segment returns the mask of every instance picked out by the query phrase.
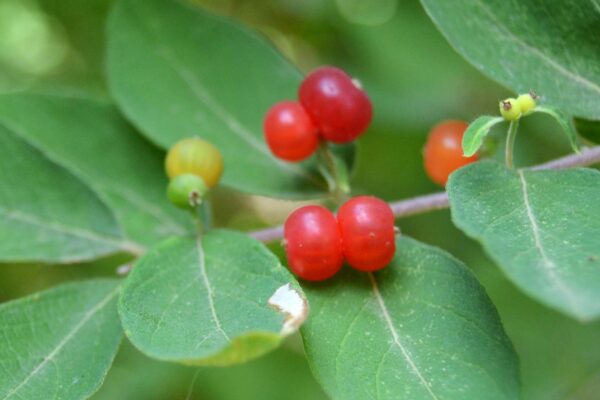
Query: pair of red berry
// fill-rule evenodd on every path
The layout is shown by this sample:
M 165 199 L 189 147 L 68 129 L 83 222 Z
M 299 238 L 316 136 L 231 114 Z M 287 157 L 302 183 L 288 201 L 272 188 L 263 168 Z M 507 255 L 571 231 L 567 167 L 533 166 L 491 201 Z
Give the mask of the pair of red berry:
M 334 143 L 346 143 L 354 140 L 366 130 L 372 118 L 372 105 L 370 100 L 363 90 L 343 71 L 334 67 L 321 67 L 310 73 L 301 84 L 298 92 L 299 102 L 293 101 L 282 101 L 271 107 L 265 116 L 263 129 L 266 141 L 270 149 L 275 156 L 286 161 L 296 162 L 306 159 L 314 153 L 321 138 Z
M 395 236 L 394 215 L 389 205 L 382 200 L 371 196 L 358 196 L 348 201 L 341 206 L 336 216 L 329 210 L 321 206 L 313 205 L 300 208 L 289 215 L 284 226 L 285 248 L 289 265 L 294 273 L 305 280 L 320 281 L 332 277 L 341 269 L 344 259 L 353 268 L 363 271 L 373 271 L 381 269 L 389 264 L 395 254 Z

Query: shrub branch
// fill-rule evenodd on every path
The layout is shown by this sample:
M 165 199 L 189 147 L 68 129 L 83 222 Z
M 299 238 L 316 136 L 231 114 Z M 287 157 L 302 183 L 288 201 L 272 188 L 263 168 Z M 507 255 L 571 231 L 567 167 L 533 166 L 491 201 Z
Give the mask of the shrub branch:
M 448 208 L 449 204 L 448 196 L 446 192 L 439 192 L 392 202 L 390 204 L 396 218 L 399 218 L 428 212 L 436 210 Z M 587 166 L 600 162 L 600 146 L 597 146 L 589 148 L 585 148 L 579 153 L 566 156 L 535 166 L 526 169 L 534 170 L 555 169 L 563 169 Z M 265 229 L 249 232 L 249 235 L 263 242 L 270 242 L 283 239 L 283 227 L 282 225 Z

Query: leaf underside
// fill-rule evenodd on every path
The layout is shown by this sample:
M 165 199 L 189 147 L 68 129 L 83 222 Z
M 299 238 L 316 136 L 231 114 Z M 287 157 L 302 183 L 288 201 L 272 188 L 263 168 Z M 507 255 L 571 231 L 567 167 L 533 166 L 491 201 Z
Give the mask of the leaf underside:
M 479 117 L 469 125 L 463 136 L 462 145 L 464 156 L 469 157 L 476 153 L 482 145 L 485 138 L 493 126 L 503 121 L 503 118 L 484 115 Z

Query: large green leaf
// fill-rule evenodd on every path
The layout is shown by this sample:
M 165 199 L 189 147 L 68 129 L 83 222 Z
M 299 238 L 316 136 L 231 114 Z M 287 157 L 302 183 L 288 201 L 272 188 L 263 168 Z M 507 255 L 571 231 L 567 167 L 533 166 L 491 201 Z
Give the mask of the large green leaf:
M 122 336 L 122 331 L 117 312 L 118 280 L 98 279 L 89 281 L 68 284 L 27 297 L 0 305 L 0 331 L 2 338 L 0 349 L 0 398 L 4 400 L 39 399 L 83 399 L 89 397 L 100 387 L 118 349 Z
M 598 37 L 598 27 L 600 23 L 600 5 L 597 0 L 570 2 L 559 0 L 531 0 L 527 1 L 497 0 L 460 0 L 456 1 L 436 0 L 422 0 L 427 12 L 455 49 L 482 72 L 519 93 L 523 93 L 533 89 L 544 96 L 547 102 L 569 113 L 592 119 L 600 119 L 600 108 L 597 103 L 600 96 L 600 41 Z
M 137 262 L 125 283 L 120 301 L 120 313 L 126 334 L 135 346 L 148 355 L 159 359 L 198 365 L 227 365 L 242 362 L 262 354 L 276 347 L 285 336 L 295 331 L 306 317 L 307 307 L 303 294 L 288 271 L 282 267 L 277 258 L 259 242 L 243 234 L 227 231 L 213 231 L 203 236 L 201 240 L 191 237 L 173 238 L 160 245 Z
M 113 215 L 89 188 L 67 171 L 47 159 L 38 151 L 0 125 L 0 261 L 27 261 L 72 262 L 91 259 L 124 250 L 135 251 L 135 246 L 126 242 Z
M 165 193 L 167 182 L 163 166 L 163 154 L 137 135 L 112 106 L 88 99 L 36 94 L 13 94 L 0 96 L 0 121 L 43 152 L 51 159 L 76 174 L 96 191 L 111 208 L 122 225 L 128 238 L 145 245 L 150 245 L 168 236 L 189 232 L 191 227 L 188 215 L 172 206 L 168 201 Z
M 302 329 L 306 350 L 315 375 L 333 399 L 517 399 L 519 391 L 518 364 L 512 345 L 504 333 L 496 311 L 483 289 L 464 265 L 443 251 L 406 238 L 397 240 L 397 253 L 391 264 L 385 269 L 374 274 L 361 273 L 347 269 L 328 283 L 304 286 L 311 306 L 311 316 Z
M 582 320 L 589 320 L 600 316 L 600 203 L 594 199 L 600 199 L 600 172 L 592 169 L 582 169 L 555 171 L 509 171 L 499 164 L 490 162 L 481 162 L 469 166 L 453 174 L 448 185 L 453 220 L 457 226 L 482 243 L 487 252 L 499 265 L 512 281 L 528 294 L 549 306 Z
M 166 149 L 180 138 L 195 136 L 204 137 L 218 146 L 225 159 L 224 184 L 245 192 L 283 197 L 297 197 L 316 196 L 326 190 L 326 186 L 313 169 L 304 164 L 287 163 L 273 158 L 262 137 L 262 120 L 269 107 L 278 101 L 294 98 L 302 76 L 292 65 L 254 33 L 229 20 L 209 14 L 181 1 L 147 0 L 119 0 L 115 6 L 109 24 L 108 68 L 110 85 L 113 95 L 124 112 L 149 138 Z

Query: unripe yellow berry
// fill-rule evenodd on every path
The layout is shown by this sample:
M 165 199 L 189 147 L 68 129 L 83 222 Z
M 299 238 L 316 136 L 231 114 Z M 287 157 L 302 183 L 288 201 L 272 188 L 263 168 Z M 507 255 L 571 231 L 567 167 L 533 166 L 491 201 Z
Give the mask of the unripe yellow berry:
M 517 120 L 521 115 L 521 109 L 520 105 L 516 99 L 512 98 L 507 99 L 503 100 L 499 103 L 500 112 L 504 119 L 510 121 Z
M 534 95 L 533 95 L 529 93 L 527 94 L 522 94 L 518 96 L 517 101 L 518 102 L 521 109 L 521 114 L 525 115 L 529 114 L 534 109 L 536 105 L 536 101 Z
M 167 154 L 165 162 L 166 172 L 169 178 L 173 178 L 183 174 L 193 174 L 202 178 L 208 187 L 213 187 L 218 183 L 223 171 L 223 160 L 220 151 L 208 141 L 198 138 L 188 138 L 180 141 L 173 145 Z

